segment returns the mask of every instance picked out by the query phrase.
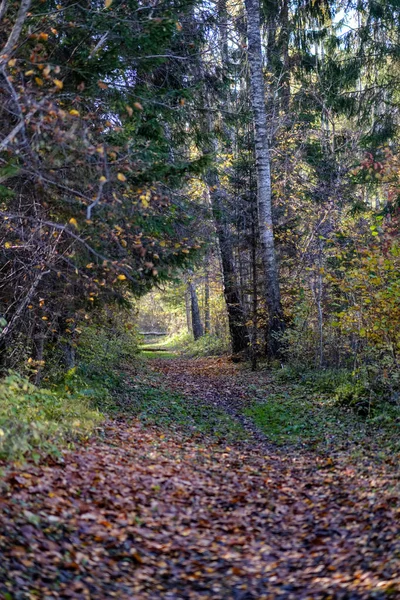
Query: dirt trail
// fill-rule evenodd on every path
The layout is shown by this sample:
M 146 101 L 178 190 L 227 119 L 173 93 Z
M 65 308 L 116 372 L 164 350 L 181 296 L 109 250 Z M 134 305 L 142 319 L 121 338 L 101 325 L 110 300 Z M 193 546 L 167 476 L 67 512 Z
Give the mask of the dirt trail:
M 251 420 L 243 414 L 243 409 L 254 399 L 247 386 L 251 382 L 253 374 L 248 371 L 243 371 L 242 366 L 229 361 L 223 358 L 201 358 L 194 360 L 187 359 L 153 360 L 152 364 L 155 371 L 163 374 L 166 383 L 169 388 L 192 397 L 195 402 L 198 398 L 205 403 L 222 410 L 238 421 L 253 441 L 266 451 L 272 450 L 272 446 L 267 437 Z
M 6 471 L 0 503 L 0 598 L 7 600 L 66 598 L 103 600 L 114 598 L 125 600 L 184 600 L 199 599 L 228 600 L 300 600 L 339 599 L 356 600 L 400 598 L 400 517 L 397 468 L 354 461 L 348 456 L 332 460 L 316 455 L 276 449 L 261 440 L 246 447 L 210 441 L 199 436 L 192 439 L 154 427 L 144 427 L 137 420 L 109 422 L 98 437 L 72 451 L 64 452 L 63 461 L 15 468 Z M 215 360 L 206 361 L 157 360 L 153 364 L 170 387 L 225 408 L 238 417 L 241 405 L 249 401 L 240 367 Z

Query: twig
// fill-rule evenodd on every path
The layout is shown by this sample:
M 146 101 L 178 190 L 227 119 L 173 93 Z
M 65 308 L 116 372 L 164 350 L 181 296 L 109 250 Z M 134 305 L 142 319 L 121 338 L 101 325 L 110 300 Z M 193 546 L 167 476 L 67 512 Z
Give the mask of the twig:
M 11 53 L 14 47 L 17 43 L 21 33 L 25 20 L 26 16 L 31 4 L 31 0 L 22 0 L 15 23 L 13 28 L 7 41 L 5 45 L 1 51 L 0 60 L 0 65 L 4 65 L 8 60 Z

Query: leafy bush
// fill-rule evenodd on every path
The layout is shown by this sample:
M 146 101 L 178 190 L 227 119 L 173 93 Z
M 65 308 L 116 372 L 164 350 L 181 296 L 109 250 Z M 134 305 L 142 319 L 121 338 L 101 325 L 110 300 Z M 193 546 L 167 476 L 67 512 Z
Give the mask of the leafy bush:
M 40 389 L 18 374 L 11 373 L 0 382 L 0 457 L 21 457 L 30 452 L 34 459 L 38 457 L 37 450 L 49 453 L 57 452 L 58 445 L 90 434 L 103 417 L 98 411 L 91 408 L 91 395 L 81 392 L 65 389 Z
M 335 392 L 336 404 L 339 406 L 351 408 L 361 416 L 367 416 L 371 414 L 372 404 L 372 399 L 371 390 L 363 383 L 359 381 L 350 382 L 350 381 L 337 387 Z
M 228 340 L 209 334 L 211 335 L 205 335 L 195 341 L 190 334 L 183 343 L 182 353 L 188 357 L 217 356 L 229 353 L 230 349 Z
M 100 315 L 101 324 L 94 323 L 83 328 L 77 346 L 77 351 L 79 366 L 82 371 L 88 376 L 93 375 L 103 375 L 110 372 L 114 369 L 119 368 L 121 364 L 135 357 L 138 352 L 138 336 L 134 324 L 126 312 L 120 311 L 111 318 Z
M 352 376 L 350 372 L 346 370 L 327 369 L 323 370 L 318 370 L 314 369 L 310 370 L 305 370 L 299 366 L 292 366 L 288 365 L 276 372 L 276 379 L 283 383 L 288 382 L 286 383 L 296 382 L 304 384 L 313 389 L 313 391 L 324 393 L 333 393 L 339 385 L 348 381 Z

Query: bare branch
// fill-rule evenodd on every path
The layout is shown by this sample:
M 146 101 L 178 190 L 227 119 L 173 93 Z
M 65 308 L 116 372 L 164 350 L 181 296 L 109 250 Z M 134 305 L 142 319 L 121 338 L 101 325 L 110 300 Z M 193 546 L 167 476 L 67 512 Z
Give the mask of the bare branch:
M 6 219 L 10 219 L 17 220 L 17 219 L 26 220 L 33 222 L 36 222 L 39 227 L 44 226 L 48 226 L 60 231 L 64 232 L 70 237 L 78 242 L 89 251 L 88 252 L 102 261 L 112 264 L 111 259 L 98 252 L 85 240 L 81 237 L 70 230 L 67 225 L 64 225 L 50 221 L 43 220 L 38 218 L 27 216 L 28 215 L 9 213 L 4 211 L 0 211 L 0 215 Z M 130 281 L 134 281 L 134 279 L 126 268 L 118 264 L 118 270 L 125 274 Z
M 1 4 L 0 5 L 0 21 L 2 20 L 6 13 L 8 6 L 8 0 L 2 0 Z
M 4 340 L 11 331 L 22 314 L 22 313 L 33 297 L 38 286 L 44 276 L 50 272 L 49 270 L 37 273 L 38 275 L 33 282 L 29 290 L 15 312 L 9 323 L 8 323 L 0 333 L 0 340 Z
M 26 16 L 31 4 L 31 0 L 22 0 L 18 13 L 14 26 L 6 43 L 4 47 L 1 51 L 0 60 L 0 65 L 6 63 L 14 48 L 17 43 L 21 33 L 26 17 Z
M 0 151 L 7 147 L 8 143 L 13 139 L 24 126 L 24 121 L 20 121 L 8 135 L 0 144 Z

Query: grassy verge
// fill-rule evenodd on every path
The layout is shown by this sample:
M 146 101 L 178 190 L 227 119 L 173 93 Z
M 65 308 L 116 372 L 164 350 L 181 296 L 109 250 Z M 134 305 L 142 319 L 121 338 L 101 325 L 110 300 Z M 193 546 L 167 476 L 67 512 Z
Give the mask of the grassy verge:
M 256 385 L 252 386 L 255 399 L 245 411 L 246 415 L 252 418 L 256 424 L 271 440 L 279 445 L 297 444 L 329 449 L 362 446 L 373 446 L 388 450 L 400 451 L 400 408 L 383 401 L 379 404 L 372 404 L 358 399 L 356 403 L 351 399 L 345 406 L 343 402 L 343 390 L 350 386 L 348 373 L 323 371 L 319 373 L 313 372 L 291 377 L 285 372 L 277 371 L 267 389 Z M 356 397 L 359 389 L 359 384 L 354 385 Z
M 141 357 L 145 359 L 156 359 L 160 358 L 165 359 L 172 359 L 177 357 L 176 353 L 172 351 L 166 351 L 162 350 L 162 351 L 155 349 L 152 345 L 151 349 L 145 349 L 147 348 L 143 345 L 140 349 L 141 353 Z
M 153 357 L 152 355 L 158 356 L 164 358 L 170 358 L 178 356 L 182 356 L 187 358 L 191 358 L 211 356 L 219 356 L 230 353 L 229 344 L 228 340 L 222 339 L 214 335 L 208 334 L 203 336 L 195 341 L 191 334 L 185 332 L 169 336 L 161 341 L 149 342 L 140 346 L 141 351 L 145 357 Z M 155 349 L 155 353 L 150 353 L 147 348 Z

